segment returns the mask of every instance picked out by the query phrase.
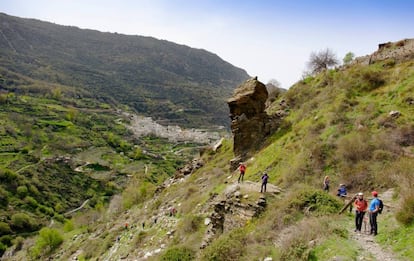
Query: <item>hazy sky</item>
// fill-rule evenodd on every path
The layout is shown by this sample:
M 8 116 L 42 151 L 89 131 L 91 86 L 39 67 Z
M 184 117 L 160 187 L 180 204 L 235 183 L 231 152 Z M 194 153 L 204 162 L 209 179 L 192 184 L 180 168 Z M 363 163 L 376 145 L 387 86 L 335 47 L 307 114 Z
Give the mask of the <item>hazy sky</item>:
M 379 43 L 414 37 L 414 1 L 390 0 L 324 0 L 304 1 L 287 0 L 283 1 L 253 0 L 249 1 L 237 0 L 98 0 L 0 0 L 0 11 L 10 15 L 28 18 L 34 18 L 64 25 L 72 25 L 107 32 L 115 32 L 133 35 L 145 35 L 211 51 L 236 66 L 243 68 L 252 76 L 256 76 L 265 84 L 271 79 L 277 79 L 286 89 L 301 78 L 311 52 L 331 48 L 341 61 L 345 54 L 351 50 L 357 57 L 375 52 Z

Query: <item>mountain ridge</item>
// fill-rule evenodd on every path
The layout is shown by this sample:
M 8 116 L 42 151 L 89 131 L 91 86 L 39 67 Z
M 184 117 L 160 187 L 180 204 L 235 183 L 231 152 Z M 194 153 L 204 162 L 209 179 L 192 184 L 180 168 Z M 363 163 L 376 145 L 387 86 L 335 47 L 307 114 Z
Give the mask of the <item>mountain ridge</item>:
M 226 107 L 222 102 L 230 95 L 233 88 L 248 77 L 246 71 L 233 66 L 216 55 L 205 50 L 192 48 L 163 40 L 158 40 L 152 37 L 111 33 L 103 33 L 95 30 L 81 29 L 71 26 L 61 26 L 39 20 L 19 18 L 0 13 L 0 38 L 1 56 L 0 65 L 10 70 L 33 78 L 70 86 L 77 86 L 87 91 L 101 94 L 127 104 L 140 113 L 159 119 L 167 119 L 185 124 L 195 125 L 204 123 L 228 125 Z M 154 106 L 154 99 L 158 105 Z

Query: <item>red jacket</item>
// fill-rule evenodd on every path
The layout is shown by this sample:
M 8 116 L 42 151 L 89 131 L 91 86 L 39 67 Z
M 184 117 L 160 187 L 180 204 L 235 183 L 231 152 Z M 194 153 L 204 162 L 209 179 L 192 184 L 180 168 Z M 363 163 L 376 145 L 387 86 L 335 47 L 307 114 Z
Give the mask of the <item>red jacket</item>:
M 364 199 L 361 200 L 357 198 L 354 202 L 354 205 L 357 211 L 364 212 L 367 210 L 368 206 L 368 204 L 366 200 Z
M 243 172 L 244 173 L 246 169 L 246 166 L 243 164 L 241 164 L 239 168 L 240 172 Z

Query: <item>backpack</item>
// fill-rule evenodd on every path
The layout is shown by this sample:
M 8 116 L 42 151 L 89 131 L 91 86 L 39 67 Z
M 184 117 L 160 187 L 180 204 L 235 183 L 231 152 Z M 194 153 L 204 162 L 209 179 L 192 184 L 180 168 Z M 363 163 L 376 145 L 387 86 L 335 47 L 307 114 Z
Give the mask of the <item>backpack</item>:
M 383 210 L 384 206 L 383 201 L 380 199 L 378 199 L 379 203 L 378 213 L 381 214 Z

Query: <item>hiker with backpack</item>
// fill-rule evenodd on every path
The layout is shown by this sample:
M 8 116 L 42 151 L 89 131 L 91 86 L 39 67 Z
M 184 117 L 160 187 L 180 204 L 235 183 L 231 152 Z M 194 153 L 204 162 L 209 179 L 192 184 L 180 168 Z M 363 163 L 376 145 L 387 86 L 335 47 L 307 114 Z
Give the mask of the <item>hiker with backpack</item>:
M 376 236 L 378 232 L 377 219 L 377 215 L 382 212 L 383 205 L 381 200 L 379 199 L 378 198 L 378 192 L 374 191 L 372 191 L 372 196 L 375 197 L 371 200 L 369 208 L 369 219 L 371 228 L 370 233 L 371 234 L 375 236 Z
M 240 181 L 243 182 L 244 176 L 246 170 L 246 166 L 243 162 L 241 163 L 240 164 L 239 168 L 240 174 L 238 179 L 238 183 L 240 183 Z
M 337 191 L 337 195 L 338 197 L 345 198 L 347 195 L 347 190 L 345 184 L 340 184 L 340 185 Z
M 266 192 L 266 186 L 268 181 L 268 177 L 269 178 L 267 173 L 265 171 L 261 178 L 262 180 L 261 191 L 260 191 L 261 193 Z
M 361 228 L 362 226 L 364 216 L 366 211 L 368 207 L 368 205 L 367 201 L 363 198 L 363 194 L 364 193 L 360 192 L 357 195 L 357 197 L 354 202 L 354 206 L 356 210 L 355 219 L 355 223 L 356 229 L 355 227 L 355 232 L 361 232 Z

